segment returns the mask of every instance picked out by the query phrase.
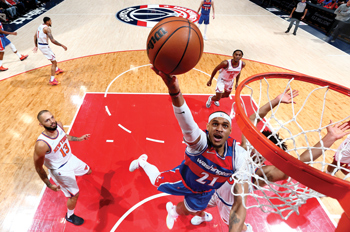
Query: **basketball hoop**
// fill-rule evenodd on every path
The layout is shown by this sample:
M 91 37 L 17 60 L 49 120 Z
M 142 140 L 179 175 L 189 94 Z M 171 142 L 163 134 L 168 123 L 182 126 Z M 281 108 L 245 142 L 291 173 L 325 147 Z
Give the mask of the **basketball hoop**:
M 345 211 L 340 221 L 336 231 L 349 231 L 350 225 L 350 182 L 345 180 L 323 172 L 328 164 L 326 161 L 326 151 L 335 151 L 334 149 L 322 147 L 322 152 L 321 161 L 312 160 L 306 164 L 299 160 L 299 150 L 312 148 L 313 143 L 309 142 L 309 137 L 315 136 L 318 141 L 322 138 L 321 134 L 327 126 L 323 123 L 326 106 L 327 96 L 335 94 L 341 95 L 350 96 L 350 89 L 327 81 L 312 77 L 299 74 L 279 73 L 265 73 L 252 76 L 244 80 L 237 88 L 235 97 L 236 107 L 236 111 L 235 118 L 242 132 L 248 141 L 248 152 L 254 149 L 273 165 L 290 177 L 286 182 L 281 184 L 269 182 L 267 189 L 250 183 L 256 189 L 263 192 L 261 198 L 267 198 L 266 191 L 273 192 L 273 197 L 278 198 L 282 203 L 278 206 L 275 205 L 269 206 L 275 210 L 285 219 L 293 212 L 298 212 L 298 207 L 306 202 L 307 199 L 324 195 L 337 199 Z M 241 93 L 246 90 L 251 92 L 252 104 L 257 102 L 259 108 L 262 103 L 270 102 L 270 98 L 269 94 L 270 90 L 278 88 L 280 92 L 285 92 L 290 89 L 299 89 L 295 86 L 299 83 L 304 83 L 299 86 L 310 85 L 313 89 L 306 94 L 304 93 L 306 97 L 299 110 L 296 110 L 294 103 L 291 104 L 291 111 L 286 113 L 282 118 L 276 118 L 276 112 L 281 106 L 277 105 L 276 110 L 272 110 L 271 117 L 277 126 L 269 125 L 270 120 L 263 121 L 262 129 L 260 130 L 248 120 L 250 115 L 246 115 L 246 109 L 241 98 Z M 298 122 L 298 118 L 301 113 L 309 107 L 314 110 L 313 105 L 316 109 L 316 103 L 311 102 L 311 107 L 307 106 L 316 93 L 321 96 L 314 98 L 320 100 L 320 112 L 316 111 L 315 115 L 307 113 L 309 120 L 320 121 L 318 127 L 311 129 L 307 129 Z M 279 133 L 284 131 L 288 136 L 282 135 L 284 141 L 289 141 L 294 146 L 286 151 L 277 146 L 260 132 L 267 127 L 274 133 Z M 340 119 L 328 118 L 337 121 L 334 123 L 342 123 L 349 120 L 349 115 Z M 259 203 L 260 199 L 256 194 L 249 194 L 257 200 L 260 208 L 267 206 Z M 298 145 L 297 138 L 304 138 L 306 144 Z M 280 82 L 287 82 L 286 86 L 283 91 Z M 293 134 L 290 127 L 297 127 L 297 132 Z M 270 84 L 276 82 L 280 83 L 274 88 Z M 290 211 L 286 216 L 282 216 L 284 210 Z M 285 192 L 290 193 L 289 197 L 283 197 Z M 253 92 L 256 88 L 260 88 L 259 93 Z M 297 102 L 302 102 L 304 98 L 298 98 Z M 248 84 L 254 85 L 255 88 L 249 87 Z M 250 157 L 250 164 L 254 163 Z M 266 95 L 263 90 L 266 86 Z M 282 188 L 282 191 L 276 190 L 278 188 Z M 256 168 L 263 163 L 258 163 Z M 265 97 L 267 101 L 262 102 Z M 255 179 L 260 177 L 253 176 Z M 313 85 L 317 85 L 316 89 Z

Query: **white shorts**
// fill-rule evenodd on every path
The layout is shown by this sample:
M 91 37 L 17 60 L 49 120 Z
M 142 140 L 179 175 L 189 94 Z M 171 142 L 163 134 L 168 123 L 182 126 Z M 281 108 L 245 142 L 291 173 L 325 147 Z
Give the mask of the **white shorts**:
M 234 80 L 228 81 L 226 81 L 222 79 L 219 77 L 217 81 L 216 90 L 214 90 L 218 93 L 230 92 L 232 91 L 233 83 L 234 85 Z
M 338 161 L 343 164 L 350 164 L 350 134 L 342 143 L 339 147 L 334 157 L 336 161 Z
M 55 60 L 55 55 L 51 49 L 50 49 L 49 45 L 42 45 L 38 44 L 38 46 L 39 50 L 43 53 L 46 58 L 51 61 L 55 61 L 56 59 Z
M 62 191 L 66 197 L 72 197 L 76 195 L 79 191 L 79 188 L 76 181 L 76 176 L 81 176 L 86 174 L 89 170 L 90 169 L 88 165 L 76 157 L 77 156 L 72 155 L 72 156 L 64 166 L 60 168 L 55 170 L 50 170 L 49 168 L 49 172 L 52 178 L 56 184 L 60 186 Z
M 225 204 L 220 200 L 216 192 L 215 193 L 212 197 L 208 204 L 208 206 L 217 206 L 218 209 L 220 214 L 221 219 L 228 225 L 229 225 L 229 220 L 230 212 L 232 207 Z

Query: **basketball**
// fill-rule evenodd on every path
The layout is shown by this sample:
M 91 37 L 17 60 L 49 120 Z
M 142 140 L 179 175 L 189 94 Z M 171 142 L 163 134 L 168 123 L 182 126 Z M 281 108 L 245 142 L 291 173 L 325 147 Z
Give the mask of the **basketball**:
M 152 63 L 155 68 L 167 74 L 176 75 L 185 73 L 192 69 L 198 62 L 202 56 L 204 44 L 201 32 L 195 24 L 186 19 L 177 17 L 169 17 L 158 22 L 151 31 L 147 39 L 147 54 L 151 63 Z

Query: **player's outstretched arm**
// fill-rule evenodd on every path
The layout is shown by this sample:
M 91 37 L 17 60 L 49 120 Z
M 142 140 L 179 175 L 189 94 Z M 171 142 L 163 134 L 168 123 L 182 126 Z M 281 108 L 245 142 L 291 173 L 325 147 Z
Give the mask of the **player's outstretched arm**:
M 211 3 L 213 11 L 213 19 L 215 19 L 215 14 L 214 5 L 214 1 L 211 2 Z
M 241 196 L 235 195 L 234 198 L 234 204 L 233 204 L 230 212 L 229 223 L 229 232 L 241 232 L 243 228 L 244 223 L 246 216 L 246 209 L 243 204 L 243 203 L 246 199 Z M 235 184 L 234 189 L 235 194 L 239 194 L 243 193 L 243 188 L 241 184 Z M 248 194 L 248 184 L 244 182 L 244 192 Z
M 263 118 L 275 107 L 279 104 L 279 102 L 287 104 L 294 103 L 296 103 L 292 100 L 299 95 L 299 91 L 297 90 L 293 90 L 291 93 L 289 90 L 279 95 L 274 99 L 271 102 L 267 102 L 266 104 L 259 108 L 258 113 L 258 122 Z M 254 124 L 257 117 L 256 113 L 253 113 L 250 117 L 250 121 Z
M 242 70 L 241 71 L 237 76 L 236 79 L 235 83 L 236 81 L 235 86 L 235 91 L 237 89 L 240 77 Z M 242 62 L 242 69 L 246 66 L 245 62 Z
M 52 33 L 51 34 L 51 29 L 49 28 L 44 28 L 44 31 L 47 35 L 53 44 L 54 43 L 56 45 L 60 46 L 65 50 L 67 50 L 67 47 L 64 45 L 60 43 L 56 40 L 54 39 Z
M 88 140 L 90 138 L 90 134 L 86 134 L 80 137 L 78 137 L 72 136 L 67 134 L 68 141 L 79 141 Z M 64 128 L 62 122 L 59 122 L 58 120 L 57 125 L 58 123 L 63 130 L 64 130 Z
M 5 31 L 0 29 L 0 34 L 14 35 L 17 35 L 17 32 L 11 32 Z
M 38 48 L 37 45 L 37 33 L 35 33 L 34 38 L 34 42 L 35 46 L 33 50 L 34 53 L 36 53 Z
M 197 11 L 197 13 L 199 13 L 201 8 L 204 3 L 204 1 L 201 1 L 201 3 Z
M 212 72 L 211 76 L 208 82 L 207 81 L 207 86 L 211 86 L 212 85 L 212 81 L 218 71 L 222 68 L 226 68 L 228 67 L 228 63 L 227 60 L 222 61 L 218 66 L 215 67 L 215 68 Z
M 350 127 L 349 123 L 338 124 L 332 125 L 332 120 L 330 120 L 330 124 L 327 128 L 327 133 L 322 139 L 322 140 L 315 144 L 313 149 L 307 150 L 301 154 L 300 159 L 303 162 L 308 162 L 312 160 L 316 160 L 318 157 L 322 155 L 323 150 L 319 148 L 321 147 L 328 148 L 332 146 L 334 142 L 340 139 L 349 134 L 350 134 L 350 130 L 349 132 Z
M 169 75 L 162 72 L 158 70 L 152 66 L 151 68 L 156 74 L 160 76 L 167 87 L 170 96 L 172 100 L 172 104 L 174 109 L 174 113 L 181 128 L 185 142 L 191 145 L 197 144 L 200 140 L 201 134 L 202 132 L 194 120 L 190 110 L 186 103 L 182 94 L 180 88 L 178 81 L 175 75 Z
M 34 164 L 36 171 L 42 180 L 46 185 L 49 188 L 54 191 L 58 191 L 60 190 L 60 186 L 58 186 L 51 184 L 49 180 L 46 172 L 43 168 L 44 161 L 46 153 L 49 149 L 47 144 L 45 142 L 41 141 L 37 141 L 34 150 Z

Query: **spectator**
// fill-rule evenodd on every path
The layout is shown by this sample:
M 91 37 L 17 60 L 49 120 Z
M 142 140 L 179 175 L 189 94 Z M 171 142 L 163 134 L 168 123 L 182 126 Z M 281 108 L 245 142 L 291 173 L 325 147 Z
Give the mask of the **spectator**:
M 343 4 L 338 7 L 338 9 L 336 9 L 334 13 L 336 14 L 335 20 L 331 28 L 326 35 L 328 35 L 323 39 L 327 42 L 334 42 L 336 38 L 337 40 L 338 35 L 342 32 L 345 27 L 349 26 L 350 16 L 350 1 L 349 1 L 345 4 Z M 334 27 L 335 29 L 331 35 L 331 32 Z M 330 35 L 328 38 L 326 37 L 329 35 Z
M 335 10 L 336 8 L 337 10 L 338 5 L 336 0 L 331 0 L 333 1 L 328 4 L 324 6 L 326 8 Z
M 332 0 L 324 0 L 322 4 L 321 5 L 325 6 L 332 2 Z
M 16 7 L 11 5 L 12 4 L 10 4 L 5 0 L 1 0 L 2 3 L 4 3 L 0 6 L 5 9 L 8 13 L 11 19 L 13 19 L 17 16 Z
M 296 35 L 296 32 L 299 26 L 300 20 L 302 20 L 304 19 L 307 12 L 307 7 L 306 0 L 303 0 L 297 4 L 296 7 L 294 7 L 290 15 L 291 20 L 288 28 L 285 32 L 286 33 L 288 33 L 295 22 L 295 28 L 293 34 Z
M 18 0 L 4 0 L 11 5 L 16 7 L 19 14 L 22 15 L 25 13 L 25 5 Z

